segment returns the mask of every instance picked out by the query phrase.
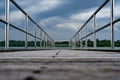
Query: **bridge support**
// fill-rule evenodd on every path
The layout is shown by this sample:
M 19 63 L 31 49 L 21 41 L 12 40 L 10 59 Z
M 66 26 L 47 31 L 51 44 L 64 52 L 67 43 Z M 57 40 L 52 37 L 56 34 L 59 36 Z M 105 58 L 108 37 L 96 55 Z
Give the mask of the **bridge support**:
M 94 16 L 94 48 L 96 48 L 96 15 L 92 15 Z
M 87 23 L 86 26 L 86 39 L 85 43 L 86 49 L 88 47 L 87 40 L 87 36 L 88 32 Z
M 40 47 L 42 47 L 42 30 L 40 28 Z
M 79 49 L 79 33 L 78 36 L 77 46 Z
M 46 38 L 45 34 L 44 32 L 44 49 L 46 45 L 46 39 L 45 36 Z
M 113 22 L 114 18 L 114 0 L 111 0 L 111 48 L 114 49 L 114 26 Z
M 46 34 L 46 49 L 48 46 L 48 36 Z
M 36 27 L 37 27 L 35 23 L 34 29 L 35 41 L 34 39 L 35 49 L 37 47 L 36 42 L 37 44 L 36 40 L 37 42 L 36 37 L 37 37 L 36 32 Z
M 27 40 L 28 34 L 28 15 L 25 15 L 25 32 L 26 30 L 25 37 L 25 47 L 27 50 L 28 46 L 28 38 Z
M 7 23 L 5 25 L 5 50 L 8 50 L 9 48 L 9 0 L 5 0 L 5 20 Z
M 80 41 L 81 49 L 83 47 L 82 43 L 82 39 Z M 82 38 L 82 29 L 81 31 L 81 36 L 80 34 L 81 38 Z

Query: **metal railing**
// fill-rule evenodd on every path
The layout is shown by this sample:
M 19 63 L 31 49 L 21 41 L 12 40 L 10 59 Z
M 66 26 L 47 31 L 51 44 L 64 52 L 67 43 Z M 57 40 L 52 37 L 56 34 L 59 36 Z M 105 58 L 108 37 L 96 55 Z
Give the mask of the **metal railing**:
M 85 48 L 83 49 L 90 49 L 88 46 L 88 36 L 89 38 L 92 34 L 94 39 L 93 40 L 93 47 L 91 48 L 96 49 L 97 47 L 96 43 L 97 45 L 96 38 L 96 33 L 97 33 L 102 30 L 110 26 L 110 34 L 111 32 L 110 36 L 111 40 L 110 38 L 110 49 L 114 49 L 115 48 L 114 43 L 114 24 L 120 21 L 120 18 L 117 18 L 115 21 L 114 18 L 114 0 L 105 0 L 104 2 L 92 15 L 84 24 L 77 32 L 72 38 L 71 38 L 69 46 L 74 49 L 79 49 L 77 48 L 81 49 Z M 106 24 L 105 25 L 100 27 L 101 28 L 96 29 L 97 25 L 96 27 L 96 16 L 100 11 L 102 9 L 108 4 L 106 3 L 110 3 L 110 22 Z M 91 26 L 88 26 L 88 24 L 93 18 L 93 23 L 94 27 L 93 25 L 93 31 L 90 33 L 88 33 L 88 28 Z M 83 27 L 85 29 L 85 33 L 86 33 L 83 37 L 82 33 L 83 35 Z M 84 46 L 83 43 L 83 39 L 84 41 Z M 100 34 L 103 35 L 104 37 L 104 34 Z M 108 12 L 107 14 L 109 14 Z
M 40 27 L 41 26 L 37 24 L 24 10 L 13 0 L 5 0 L 5 20 L 1 19 L 0 18 L 0 22 L 5 24 L 5 48 L 3 49 L 8 50 L 9 50 L 10 46 L 9 48 L 9 28 L 11 27 L 24 33 L 25 35 L 24 39 L 25 43 L 25 49 L 29 48 L 28 47 L 28 36 L 30 36 L 34 38 L 34 46 L 35 44 L 34 48 L 36 48 L 37 47 L 36 42 L 37 44 L 37 39 L 38 39 L 40 44 L 38 45 L 40 45 L 39 48 L 43 48 L 41 47 L 45 48 L 50 47 L 54 47 L 55 45 L 54 40 Z M 12 25 L 9 20 L 10 20 L 10 15 L 9 17 L 10 13 L 10 8 L 9 10 L 10 6 L 10 2 L 19 10 L 24 14 L 25 18 L 25 29 L 22 29 L 17 26 L 16 27 L 13 23 Z M 29 19 L 34 25 L 34 34 L 33 34 L 29 32 L 28 31 L 28 26 L 29 28 L 28 24 L 29 20 L 28 22 Z M 37 29 L 35 28 L 38 28 L 40 32 L 39 34 L 37 32 Z M 38 34 L 39 36 L 38 38 L 37 33 Z

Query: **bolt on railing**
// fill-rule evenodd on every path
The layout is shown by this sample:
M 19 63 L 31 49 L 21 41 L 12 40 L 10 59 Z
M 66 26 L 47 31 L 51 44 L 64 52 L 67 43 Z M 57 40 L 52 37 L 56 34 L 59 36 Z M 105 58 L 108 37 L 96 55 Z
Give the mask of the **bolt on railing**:
M 77 48 L 81 48 L 85 47 L 83 48 L 88 49 L 88 36 L 89 38 L 92 34 L 94 39 L 93 38 L 94 45 L 93 43 L 93 47 L 95 50 L 97 46 L 96 37 L 96 33 L 110 26 L 110 30 L 111 36 L 110 34 L 111 40 L 109 41 L 111 41 L 110 45 L 111 43 L 111 49 L 114 49 L 114 24 L 120 21 L 120 18 L 119 18 L 115 20 L 114 19 L 114 0 L 105 0 L 104 2 L 92 15 L 84 24 L 77 32 L 72 38 L 71 37 L 70 44 L 69 43 L 70 47 L 75 49 L 76 47 L 75 45 L 77 44 L 81 46 L 80 47 L 78 46 Z M 99 27 L 101 28 L 96 29 L 96 25 L 97 27 L 96 22 L 96 14 L 99 13 L 100 10 L 104 8 L 103 7 L 107 5 L 108 2 L 110 2 L 110 11 L 111 9 L 110 13 L 110 17 L 111 21 L 107 24 L 103 26 Z M 88 26 L 89 28 L 88 24 L 93 18 L 93 22 L 94 26 L 93 27 L 93 31 L 92 32 L 88 34 Z M 83 29 L 85 26 L 86 30 L 86 34 L 84 37 L 82 33 L 83 31 Z M 76 36 L 79 35 L 80 35 L 80 37 L 78 41 L 76 41 Z M 85 45 L 83 45 L 83 39 L 85 39 Z M 77 42 L 79 43 L 76 43 Z
M 34 45 L 36 49 L 37 45 L 37 39 L 38 39 L 40 44 L 40 48 L 43 48 L 41 47 L 45 48 L 54 47 L 55 45 L 54 40 L 40 27 L 27 13 L 13 0 L 5 0 L 5 20 L 1 19 L 0 18 L 0 22 L 5 24 L 5 50 L 8 50 L 9 48 L 9 27 L 15 28 L 16 29 L 24 33 L 25 35 L 24 34 L 25 38 L 24 36 L 25 43 L 25 47 L 27 50 L 28 46 L 28 35 L 34 38 Z M 15 25 L 10 23 L 9 20 L 10 16 L 9 18 L 10 11 L 9 7 L 10 9 L 10 2 L 17 8 L 25 15 L 25 29 L 22 29 L 17 26 L 15 26 Z M 34 25 L 34 34 L 29 33 L 28 30 L 28 24 L 29 20 L 28 22 L 29 19 Z M 37 29 L 38 27 L 40 32 L 39 37 L 37 35 Z M 44 39 L 42 35 L 42 34 L 44 33 Z

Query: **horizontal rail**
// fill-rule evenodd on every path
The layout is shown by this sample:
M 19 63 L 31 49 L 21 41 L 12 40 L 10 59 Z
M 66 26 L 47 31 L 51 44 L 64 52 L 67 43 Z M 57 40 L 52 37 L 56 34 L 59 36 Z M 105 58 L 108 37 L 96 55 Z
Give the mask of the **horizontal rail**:
M 41 29 L 44 33 L 48 35 L 36 22 L 23 10 L 14 0 L 10 0 L 16 7 L 26 15 L 28 15 L 28 18 Z M 52 38 L 51 37 L 51 39 L 52 39 Z
M 14 0 L 10 0 L 21 12 L 22 10 L 22 14 L 23 12 L 26 16 L 28 14 L 17 4 Z
M 78 34 L 80 30 L 82 30 L 87 23 L 93 18 L 93 16 L 99 12 L 110 0 L 105 0 L 105 2 L 95 11 L 92 15 L 83 25 L 72 38 L 73 38 Z
M 112 24 L 110 23 L 109 23 L 105 25 L 104 26 L 99 28 L 100 29 L 95 30 L 96 33 L 104 29 L 105 28 L 106 28 Z M 79 40 L 82 40 L 89 36 L 93 34 L 93 32 L 90 33 L 86 36 L 83 37 Z M 115 20 L 114 19 L 113 24 L 114 24 L 120 21 L 120 18 L 119 18 Z
M 28 34 L 32 36 L 32 37 L 36 37 L 38 39 L 44 40 L 40 38 L 33 35 L 34 34 L 29 33 L 22 29 L 21 29 L 14 25 L 9 23 L 9 24 L 10 26 L 20 31 Z M 4 21 L 5 20 L 0 19 L 0 23 L 1 22 L 5 24 L 8 24 L 8 22 Z
M 27 15 L 30 20 L 40 28 L 43 32 L 47 34 L 35 21 L 22 9 L 14 0 L 10 0 L 18 9 L 24 13 L 24 15 Z

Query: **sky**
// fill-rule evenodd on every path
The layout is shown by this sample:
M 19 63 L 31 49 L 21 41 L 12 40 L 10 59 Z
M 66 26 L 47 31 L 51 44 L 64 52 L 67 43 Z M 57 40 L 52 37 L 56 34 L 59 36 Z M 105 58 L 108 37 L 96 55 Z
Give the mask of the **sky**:
M 54 40 L 59 41 L 63 41 L 70 40 L 72 37 L 79 29 L 84 23 L 95 11 L 105 0 L 15 0 L 24 10 L 25 11 L 41 26 Z M 25 23 L 24 15 L 16 8 L 15 7 L 11 2 L 10 5 L 10 22 L 18 26 L 19 26 L 24 29 L 24 21 Z M 110 7 L 110 3 L 108 3 L 97 15 L 97 27 L 98 29 L 101 25 L 102 26 L 110 21 L 110 13 L 109 15 L 110 10 L 109 5 Z M 117 18 L 120 16 L 120 4 L 120 0 L 115 0 L 115 11 L 114 9 L 115 14 L 114 18 L 116 19 Z M 4 0 L 0 0 L 0 18 L 4 19 Z M 22 34 L 21 36 L 19 32 L 16 32 L 16 38 L 19 39 L 24 37 Z M 92 20 L 89 24 L 89 31 L 92 31 L 93 27 L 93 22 Z M 34 34 L 32 25 L 30 22 L 29 25 L 29 31 Z M 120 27 L 116 27 L 115 28 L 115 34 L 117 34 L 120 32 Z M 11 29 L 10 34 L 12 40 L 13 37 L 11 36 L 15 34 L 14 29 L 11 28 L 10 31 Z M 107 37 L 109 34 L 109 28 L 108 28 L 106 33 L 105 33 Z M 1 28 L 0 26 L 1 33 L 5 33 L 3 31 L 4 28 Z M 116 38 L 120 39 L 117 35 L 116 36 Z M 116 24 L 116 26 L 120 25 L 118 24 Z M 2 39 L 3 38 L 4 40 L 4 37 L 0 38 Z M 4 25 L 2 24 L 0 24 L 0 25 Z M 19 36 L 19 37 L 17 36 L 18 34 Z

